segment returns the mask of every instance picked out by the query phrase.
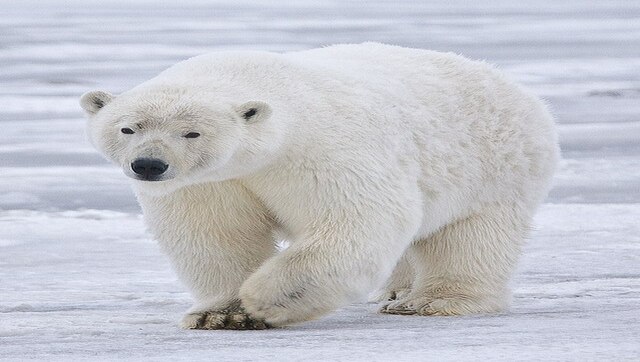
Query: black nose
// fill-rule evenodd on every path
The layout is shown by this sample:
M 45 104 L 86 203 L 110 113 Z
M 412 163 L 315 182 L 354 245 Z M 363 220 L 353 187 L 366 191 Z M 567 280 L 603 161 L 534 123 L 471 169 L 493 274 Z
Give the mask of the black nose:
M 143 179 L 150 180 L 154 179 L 158 176 L 162 174 L 168 169 L 168 165 L 161 160 L 152 158 L 142 158 L 134 160 L 131 164 L 131 168 L 136 174 L 141 175 Z

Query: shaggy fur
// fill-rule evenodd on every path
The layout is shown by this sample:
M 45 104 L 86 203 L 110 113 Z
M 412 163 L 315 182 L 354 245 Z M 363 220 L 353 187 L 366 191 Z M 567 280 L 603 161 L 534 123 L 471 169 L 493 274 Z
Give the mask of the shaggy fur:
M 116 97 L 100 91 L 86 93 L 80 100 L 89 117 L 89 134 L 95 146 L 134 179 L 133 184 L 148 225 L 196 301 L 182 322 L 185 328 L 257 329 L 313 319 L 356 299 L 387 282 L 381 312 L 423 315 L 455 315 L 501 311 L 508 305 L 508 283 L 535 210 L 547 193 L 559 154 L 553 120 L 541 102 L 488 65 L 450 54 L 369 43 L 281 54 L 262 52 L 225 52 L 203 55 L 181 62 L 139 86 Z M 131 162 L 142 157 L 161 160 L 170 166 L 158 181 L 143 181 L 131 170 Z M 276 252 L 275 235 L 284 235 L 291 245 L 283 252 Z M 201 137 L 183 137 L 193 131 Z M 135 133 L 122 133 L 125 126 Z

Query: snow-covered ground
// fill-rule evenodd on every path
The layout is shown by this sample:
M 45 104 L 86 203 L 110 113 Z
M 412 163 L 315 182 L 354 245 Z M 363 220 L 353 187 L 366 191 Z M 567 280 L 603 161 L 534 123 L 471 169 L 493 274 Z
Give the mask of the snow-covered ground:
M 0 0 L 0 245 L 0 359 L 15 360 L 346 360 L 640 360 L 640 3 L 634 0 L 450 1 L 265 1 L 181 1 L 179 6 L 152 0 L 91 0 L 27 1 Z M 456 52 L 495 63 L 547 99 L 558 117 L 564 160 L 549 199 L 536 217 L 536 225 L 513 283 L 515 291 L 511 311 L 500 315 L 447 318 L 378 315 L 374 304 L 355 304 L 317 321 L 277 330 L 257 331 L 182 331 L 175 324 L 191 301 L 155 244 L 145 232 L 136 202 L 121 172 L 101 159 L 84 140 L 84 122 L 76 100 L 81 93 L 98 87 L 118 93 L 148 78 L 177 61 L 203 52 L 234 48 L 282 51 L 369 40 Z

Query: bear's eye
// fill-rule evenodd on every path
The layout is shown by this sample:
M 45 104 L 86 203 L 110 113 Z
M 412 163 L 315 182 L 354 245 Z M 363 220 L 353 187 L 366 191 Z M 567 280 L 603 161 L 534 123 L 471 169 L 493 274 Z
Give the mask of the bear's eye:
M 133 134 L 135 133 L 132 129 L 128 128 L 124 127 L 126 128 L 122 128 L 121 131 L 124 134 Z
M 246 120 L 247 120 L 252 117 L 257 113 L 257 109 L 253 108 L 252 108 L 248 110 L 243 114 L 243 118 Z
M 200 136 L 200 133 L 194 132 L 190 132 L 183 136 L 186 138 L 196 138 Z

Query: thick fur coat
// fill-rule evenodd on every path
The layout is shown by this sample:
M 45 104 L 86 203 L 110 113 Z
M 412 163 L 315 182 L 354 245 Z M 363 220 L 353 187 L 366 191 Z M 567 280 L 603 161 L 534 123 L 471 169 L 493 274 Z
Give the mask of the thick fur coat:
M 195 57 L 173 66 L 156 77 L 116 97 L 101 91 L 88 92 L 80 100 L 89 117 L 89 134 L 94 145 L 134 179 L 133 186 L 150 229 L 196 301 L 183 320 L 183 327 L 210 329 L 257 329 L 313 319 L 383 286 L 383 313 L 427 315 L 454 315 L 502 311 L 508 304 L 509 282 L 535 210 L 548 191 L 559 155 L 553 119 L 539 100 L 487 64 L 450 54 L 366 42 L 283 54 L 263 52 L 221 52 Z M 278 253 L 276 235 L 288 240 L 291 246 Z

